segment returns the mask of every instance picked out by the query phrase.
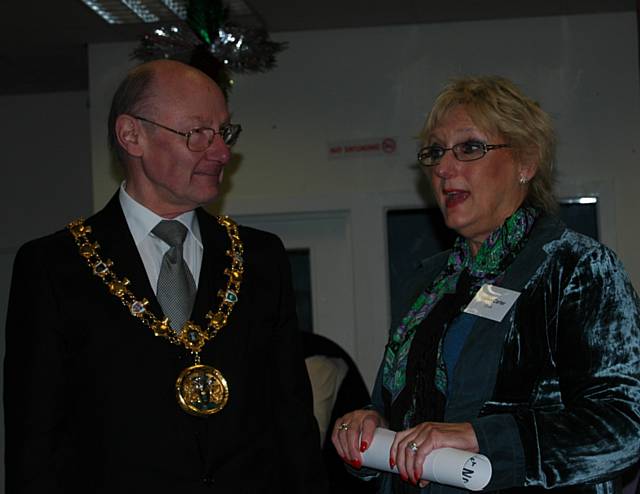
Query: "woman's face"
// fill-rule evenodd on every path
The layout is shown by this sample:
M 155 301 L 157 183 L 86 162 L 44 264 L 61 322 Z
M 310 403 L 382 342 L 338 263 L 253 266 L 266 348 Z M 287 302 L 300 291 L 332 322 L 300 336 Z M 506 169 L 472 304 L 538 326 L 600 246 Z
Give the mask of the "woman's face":
M 501 148 L 490 151 L 481 159 L 469 162 L 458 161 L 450 150 L 446 152 L 438 165 L 430 167 L 425 170 L 431 181 L 435 196 L 447 226 L 470 241 L 472 252 L 475 254 L 483 241 L 509 217 L 524 201 L 527 191 L 527 186 L 520 183 L 521 176 L 528 180 L 533 176 L 534 170 L 525 168 L 515 160 L 511 148 Z M 447 148 L 470 140 L 483 142 L 487 144 L 506 144 L 505 140 L 502 136 L 489 134 L 479 129 L 470 118 L 464 106 L 456 106 L 440 122 L 425 145 L 435 144 Z

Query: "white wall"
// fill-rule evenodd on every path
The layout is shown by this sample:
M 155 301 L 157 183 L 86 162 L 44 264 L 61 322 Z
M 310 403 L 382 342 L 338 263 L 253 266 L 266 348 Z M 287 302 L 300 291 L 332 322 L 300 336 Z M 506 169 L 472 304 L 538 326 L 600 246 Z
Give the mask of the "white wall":
M 635 186 L 639 181 L 640 111 L 636 17 L 633 13 L 522 19 L 327 31 L 278 33 L 275 39 L 289 42 L 289 48 L 278 57 L 278 68 L 270 73 L 238 77 L 230 102 L 236 120 L 245 128 L 236 150 L 241 159 L 227 173 L 229 193 L 219 207 L 229 214 L 241 215 L 314 211 L 346 211 L 349 218 L 353 263 L 355 328 L 344 328 L 354 333 L 354 357 L 370 383 L 385 343 L 389 314 L 385 222 L 385 210 L 396 207 L 423 205 L 424 185 L 415 166 L 416 135 L 437 92 L 449 77 L 469 73 L 500 74 L 514 79 L 554 117 L 560 139 L 558 163 L 560 194 L 601 193 L 603 240 L 616 249 L 626 266 L 636 287 L 640 287 L 640 256 L 636 252 L 639 234 L 635 221 L 637 203 Z M 108 158 L 104 146 L 106 110 L 114 85 L 127 68 L 132 44 L 90 46 L 94 193 L 95 207 L 103 206 L 118 184 L 110 177 Z M 367 158 L 327 160 L 328 142 L 387 137 L 397 138 L 397 153 Z
M 88 215 L 91 211 L 91 168 L 90 161 L 88 92 L 68 92 L 11 96 L 0 96 L 2 148 L 2 164 L 0 168 L 0 183 L 4 184 L 0 202 L 0 326 L 0 356 L 4 356 L 6 310 L 13 260 L 18 247 L 26 241 L 63 228 L 65 224 L 80 215 Z M 0 493 L 4 486 L 4 462 L 0 460 Z M 0 433 L 1 457 L 4 452 L 4 428 Z

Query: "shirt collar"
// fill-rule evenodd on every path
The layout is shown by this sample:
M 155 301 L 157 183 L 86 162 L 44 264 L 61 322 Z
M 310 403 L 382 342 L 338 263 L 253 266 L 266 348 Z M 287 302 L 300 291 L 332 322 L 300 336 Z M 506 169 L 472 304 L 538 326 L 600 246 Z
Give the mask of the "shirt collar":
M 148 236 L 156 225 L 164 219 L 132 198 L 126 191 L 126 182 L 124 181 L 120 184 L 119 196 L 119 200 L 133 238 L 137 247 Z M 191 210 L 180 215 L 174 218 L 174 220 L 180 221 L 189 231 L 201 248 L 202 246 L 201 235 L 195 211 Z

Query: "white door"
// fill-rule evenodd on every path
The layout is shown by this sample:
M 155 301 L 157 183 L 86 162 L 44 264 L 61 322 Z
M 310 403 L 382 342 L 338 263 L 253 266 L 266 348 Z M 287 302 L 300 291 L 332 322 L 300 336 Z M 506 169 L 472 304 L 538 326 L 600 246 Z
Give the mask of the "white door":
M 348 212 L 326 212 L 298 213 L 254 215 L 234 215 L 234 219 L 241 224 L 272 232 L 279 236 L 288 250 L 297 249 L 308 249 L 310 257 L 312 318 L 314 332 L 327 337 L 337 343 L 352 356 L 357 355 L 352 254 L 350 228 L 350 217 Z

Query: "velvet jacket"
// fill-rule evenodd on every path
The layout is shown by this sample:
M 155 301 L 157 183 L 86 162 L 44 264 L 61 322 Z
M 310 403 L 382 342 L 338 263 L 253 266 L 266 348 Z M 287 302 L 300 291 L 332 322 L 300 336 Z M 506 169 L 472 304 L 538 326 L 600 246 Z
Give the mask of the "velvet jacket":
M 65 230 L 24 245 L 16 256 L 8 311 L 5 374 L 6 477 L 7 493 L 117 493 L 192 494 L 210 492 L 325 492 L 326 482 L 321 464 L 317 427 L 312 413 L 311 392 L 299 342 L 288 262 L 281 242 L 273 235 L 241 226 L 240 235 L 244 245 L 244 279 L 229 323 L 202 349 L 202 363 L 219 368 L 230 386 L 229 401 L 223 410 L 206 418 L 194 417 L 179 409 L 174 386 L 180 371 L 194 362 L 185 349 L 156 336 L 111 294 L 79 254 L 71 234 Z M 139 299 L 145 296 L 154 315 L 162 314 L 116 195 L 105 208 L 87 221 L 103 258 L 113 260 L 116 274 L 131 281 L 130 289 Z M 204 328 L 206 311 L 218 307 L 218 290 L 226 286 L 225 268 L 231 263 L 225 253 L 230 244 L 225 231 L 214 218 L 198 208 L 197 213 L 204 251 L 192 320 Z
M 493 467 L 493 477 L 485 491 L 506 491 L 553 489 L 558 492 L 602 493 L 620 491 L 619 475 L 640 459 L 640 302 L 621 264 L 612 251 L 595 241 L 568 229 L 556 218 L 542 216 L 537 221 L 524 248 L 507 270 L 500 285 L 522 293 L 501 323 L 477 317 L 449 382 L 449 396 L 445 411 L 445 422 L 470 422 L 476 433 L 481 453 L 489 457 Z M 408 291 L 407 307 L 444 267 L 448 255 L 446 251 L 425 261 Z M 374 406 L 384 414 L 380 372 L 373 393 Z M 434 494 L 464 492 L 433 483 L 426 487 Z M 381 492 L 390 492 L 388 474 L 381 484 Z

